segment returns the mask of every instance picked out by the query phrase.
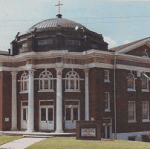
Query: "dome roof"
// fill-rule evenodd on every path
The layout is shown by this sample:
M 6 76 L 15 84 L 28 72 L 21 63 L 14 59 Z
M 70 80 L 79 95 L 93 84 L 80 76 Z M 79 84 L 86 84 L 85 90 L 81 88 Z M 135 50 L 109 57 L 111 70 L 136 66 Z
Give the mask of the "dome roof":
M 48 19 L 38 23 L 31 27 L 29 30 L 32 30 L 36 28 L 39 29 L 51 28 L 60 26 L 66 28 L 76 28 L 74 27 L 78 26 L 78 28 L 82 28 L 86 29 L 87 28 L 82 25 L 73 21 L 67 19 L 61 18 L 51 18 L 53 19 Z

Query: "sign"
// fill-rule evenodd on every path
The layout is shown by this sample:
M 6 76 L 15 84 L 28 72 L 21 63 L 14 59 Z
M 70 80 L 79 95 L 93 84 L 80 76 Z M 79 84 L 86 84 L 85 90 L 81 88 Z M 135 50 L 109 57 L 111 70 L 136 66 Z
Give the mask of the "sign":
M 5 118 L 5 122 L 9 122 L 9 118 Z
M 90 137 L 96 137 L 96 128 L 81 128 L 81 137 L 85 136 Z

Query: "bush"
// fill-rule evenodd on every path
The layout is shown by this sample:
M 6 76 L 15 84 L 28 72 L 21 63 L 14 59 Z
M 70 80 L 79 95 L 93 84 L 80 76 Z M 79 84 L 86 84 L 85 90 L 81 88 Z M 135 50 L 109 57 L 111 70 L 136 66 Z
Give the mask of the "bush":
M 145 142 L 150 142 L 150 140 L 149 135 L 142 135 L 142 141 Z

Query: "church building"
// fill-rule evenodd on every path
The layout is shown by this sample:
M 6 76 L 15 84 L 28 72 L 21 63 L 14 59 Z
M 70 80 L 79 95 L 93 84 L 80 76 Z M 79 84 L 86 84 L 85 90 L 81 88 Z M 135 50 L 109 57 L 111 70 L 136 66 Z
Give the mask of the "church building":
M 8 52 L 0 51 L 0 131 L 26 131 L 30 133 L 35 132 L 54 132 L 58 133 L 67 132 L 76 132 L 76 120 L 94 121 L 101 120 L 102 124 L 102 137 L 109 138 L 141 140 L 141 136 L 150 132 L 149 104 L 150 100 L 149 80 L 150 74 L 150 38 L 143 39 L 114 48 L 108 49 L 108 43 L 105 42 L 102 35 L 89 30 L 85 26 L 70 20 L 64 19 L 60 13 L 55 18 L 45 20 L 34 25 L 25 32 L 18 32 L 15 38 L 11 43 L 11 47 Z

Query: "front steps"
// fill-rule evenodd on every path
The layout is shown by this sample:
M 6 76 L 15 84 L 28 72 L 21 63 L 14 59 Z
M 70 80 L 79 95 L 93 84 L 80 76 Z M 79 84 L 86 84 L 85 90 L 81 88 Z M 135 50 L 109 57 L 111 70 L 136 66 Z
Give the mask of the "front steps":
M 39 132 L 33 132 L 29 133 L 25 131 L 0 131 L 0 133 L 4 135 L 15 136 L 31 136 L 36 137 L 34 136 L 41 137 L 43 136 L 44 137 L 75 137 L 76 135 L 76 133 L 57 133 L 53 132 L 53 133 Z

